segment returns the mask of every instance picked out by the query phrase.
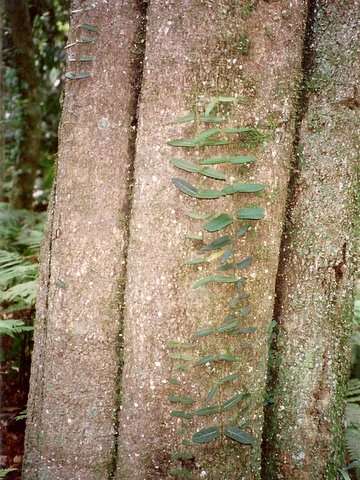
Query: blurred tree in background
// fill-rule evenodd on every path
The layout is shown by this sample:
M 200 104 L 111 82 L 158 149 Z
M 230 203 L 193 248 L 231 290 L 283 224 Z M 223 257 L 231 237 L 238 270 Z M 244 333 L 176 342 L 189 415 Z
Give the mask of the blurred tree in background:
M 54 158 L 57 150 L 57 129 L 59 117 L 59 97 L 61 89 L 61 73 L 64 61 L 64 45 L 68 28 L 68 0 L 43 0 L 28 2 L 24 0 L 7 0 L 5 4 L 6 14 L 3 36 L 4 76 L 4 105 L 5 157 L 4 176 L 1 195 L 2 199 L 16 208 L 24 208 L 37 210 L 45 210 L 49 191 L 52 183 Z
M 35 309 L 35 300 L 37 288 L 38 257 L 45 219 L 45 213 L 52 184 L 57 148 L 57 133 L 60 111 L 59 99 L 62 87 L 62 74 L 65 57 L 63 48 L 65 44 L 68 30 L 68 0 L 7 0 L 1 3 L 0 48 L 2 53 L 0 65 L 0 88 L 1 92 L 0 111 L 0 306 L 0 362 L 2 398 L 1 409 L 3 422 L 0 429 L 0 443 L 1 467 L 21 467 L 16 463 L 22 456 L 24 422 L 16 422 L 15 417 L 26 406 L 32 337 L 31 333 Z M 7 478 L 19 478 L 15 470 Z

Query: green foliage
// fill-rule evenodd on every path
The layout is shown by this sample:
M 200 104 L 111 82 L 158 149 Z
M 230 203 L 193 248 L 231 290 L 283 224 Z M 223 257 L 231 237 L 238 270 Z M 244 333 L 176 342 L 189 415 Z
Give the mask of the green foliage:
M 33 330 L 33 326 L 27 326 L 23 321 L 19 320 L 12 319 L 10 320 L 1 320 L 0 323 L 0 336 L 3 335 L 7 335 L 13 337 L 15 337 L 15 335 L 20 334 L 25 332 L 29 332 Z
M 238 42 L 237 49 L 240 53 L 242 55 L 247 55 L 249 54 L 250 46 L 250 41 L 249 37 L 245 34 L 241 34 L 239 37 Z
M 9 468 L 5 469 L 0 469 L 0 479 L 5 479 L 8 474 L 12 472 L 18 470 L 15 468 Z
M 171 163 L 178 168 L 192 173 L 197 173 L 204 176 L 215 179 L 220 180 L 225 180 L 225 174 L 217 170 L 211 168 L 198 166 L 190 162 L 180 159 L 171 159 Z
M 215 232 L 221 230 L 230 225 L 234 222 L 231 216 L 227 214 L 223 213 L 218 215 L 217 215 L 204 225 L 204 229 L 209 232 Z
M 346 398 L 347 402 L 345 410 L 346 427 L 345 436 L 345 442 L 348 455 L 351 462 L 348 466 L 338 471 L 344 478 L 350 477 L 347 470 L 353 470 L 357 480 L 360 480 L 360 378 L 357 377 L 359 359 L 360 343 L 360 335 L 359 331 L 360 323 L 360 295 L 357 291 L 354 299 L 353 322 L 353 333 L 352 337 L 353 349 L 353 365 L 355 376 L 349 380 Z
M 194 443 L 201 444 L 208 443 L 219 438 L 220 434 L 220 430 L 219 427 L 213 426 L 214 427 L 210 427 L 202 429 L 198 431 L 192 436 L 192 440 Z
M 38 267 L 38 257 L 41 239 L 43 234 L 44 215 L 22 210 L 17 210 L 4 203 L 0 203 L 0 303 L 6 306 L 9 310 L 14 311 L 32 308 L 35 303 L 37 285 Z
M 62 82 L 62 71 L 64 67 L 65 57 L 63 49 L 66 41 L 68 29 L 68 16 L 69 0 L 54 0 L 50 2 L 40 2 L 31 6 L 32 38 L 34 50 L 34 61 L 39 78 L 38 89 L 41 111 L 46 113 L 41 122 L 42 137 L 40 155 L 38 161 L 38 175 L 35 186 L 34 197 L 34 204 L 37 209 L 45 209 L 53 179 L 53 170 L 54 161 L 57 151 L 57 135 L 60 112 L 60 105 L 59 100 Z M 25 128 L 24 108 L 27 101 L 28 86 L 20 80 L 11 39 L 11 32 L 9 24 L 5 20 L 4 79 L 3 83 L 4 93 L 4 103 L 5 163 L 3 167 L 5 176 L 2 188 L 3 199 L 10 202 L 14 195 L 17 176 L 21 167 L 21 159 L 23 155 L 22 146 Z
M 235 294 L 229 302 L 229 312 L 222 321 L 197 329 L 191 338 L 195 343 L 172 341 L 169 345 L 169 358 L 181 362 L 174 370 L 186 373 L 190 368 L 206 368 L 207 373 L 220 370 L 226 374 L 219 379 L 213 381 L 205 400 L 205 404 L 191 411 L 171 410 L 170 415 L 183 423 L 183 431 L 186 435 L 198 417 L 208 417 L 220 415 L 221 425 L 203 428 L 193 433 L 191 441 L 183 439 L 182 444 L 187 446 L 207 444 L 221 437 L 245 445 L 253 445 L 255 440 L 250 433 L 243 430 L 236 424 L 242 411 L 239 405 L 251 396 L 247 393 L 236 392 L 224 401 L 225 386 L 229 386 L 238 379 L 237 365 L 242 359 L 230 350 L 207 352 L 200 348 L 199 356 L 172 351 L 187 344 L 196 347 L 205 337 L 214 336 L 249 334 L 254 333 L 257 328 L 242 326 L 242 320 L 250 311 L 249 306 L 242 302 L 247 302 L 248 296 L 243 290 L 245 279 L 236 275 L 236 271 L 250 267 L 253 258 L 249 256 L 237 261 L 235 252 L 237 239 L 246 235 L 251 225 L 243 220 L 261 220 L 265 216 L 264 208 L 250 206 L 231 213 L 218 212 L 204 213 L 192 212 L 186 215 L 195 221 L 204 220 L 203 229 L 210 235 L 226 229 L 233 234 L 220 236 L 201 246 L 198 251 L 200 255 L 187 260 L 184 264 L 192 267 L 204 264 L 215 265 L 215 269 L 226 274 L 210 273 L 197 279 L 192 285 L 193 289 L 214 285 L 214 289 L 224 284 L 228 284 L 228 288 L 235 288 Z M 199 149 L 205 147 L 236 144 L 248 149 L 256 147 L 265 140 L 265 136 L 254 127 L 223 127 L 205 129 L 191 137 L 167 141 L 168 145 L 173 147 Z M 255 157 L 248 155 L 224 155 L 201 158 L 192 162 L 180 159 L 171 159 L 172 166 L 192 174 L 199 174 L 214 180 L 226 181 L 225 173 L 220 170 L 206 167 L 206 165 L 223 165 L 237 168 L 254 163 Z M 217 189 L 195 186 L 181 178 L 173 178 L 172 182 L 180 192 L 194 199 L 205 200 L 215 200 L 228 195 L 235 195 L 240 193 L 251 194 L 263 191 L 265 186 L 261 184 L 227 183 L 221 189 Z M 218 96 L 211 99 L 202 112 L 196 111 L 177 119 L 177 123 L 194 122 L 194 128 L 198 128 L 200 118 L 219 114 L 222 104 L 230 105 L 238 102 L 234 97 Z M 179 403 L 191 407 L 195 402 L 194 398 L 184 395 L 171 394 L 168 398 L 171 403 Z M 171 472 L 179 470 L 178 475 L 171 474 L 182 479 L 182 469 L 176 469 Z M 219 399 L 218 403 L 209 405 L 216 395 Z M 170 385 L 179 385 L 179 381 L 172 381 Z M 202 241 L 203 235 L 198 235 L 196 239 Z M 182 378 L 181 387 L 185 387 L 185 383 Z M 173 460 L 182 461 L 178 456 Z M 236 415 L 231 416 L 235 409 Z
M 227 437 L 239 443 L 247 445 L 253 445 L 255 441 L 255 439 L 252 435 L 236 426 L 230 426 L 225 428 L 224 433 Z

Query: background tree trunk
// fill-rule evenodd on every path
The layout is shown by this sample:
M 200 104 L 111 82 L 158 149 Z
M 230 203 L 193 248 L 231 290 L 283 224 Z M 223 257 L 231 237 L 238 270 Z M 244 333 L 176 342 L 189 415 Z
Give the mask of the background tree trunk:
M 298 172 L 292 195 L 278 286 L 277 319 L 279 328 L 274 355 L 273 389 L 274 404 L 268 412 L 269 427 L 267 434 L 268 449 L 265 461 L 265 478 L 298 479 L 335 479 L 337 469 L 342 463 L 343 446 L 342 441 L 343 429 L 342 420 L 349 359 L 348 335 L 351 326 L 352 296 L 354 269 L 353 233 L 352 228 L 356 213 L 354 193 L 358 185 L 359 108 L 360 102 L 357 89 L 360 71 L 359 42 L 359 1 L 353 0 L 344 2 L 320 0 L 316 3 L 313 38 L 314 66 L 306 83 L 308 91 L 308 105 L 301 125 L 298 152 Z
M 104 479 L 111 475 L 116 444 L 117 383 L 120 351 L 121 303 L 127 243 L 127 223 L 137 88 L 136 82 L 140 63 L 141 44 L 137 43 L 142 18 L 139 3 L 122 1 L 101 4 L 92 9 L 81 8 L 82 2 L 73 2 L 72 25 L 69 42 L 91 37 L 95 42 L 88 44 L 77 44 L 66 50 L 75 61 L 67 64 L 75 74 L 86 71 L 92 74 L 90 78 L 68 80 L 66 84 L 64 109 L 60 130 L 59 157 L 56 183 L 49 212 L 48 234 L 43 251 L 41 282 L 37 307 L 37 316 L 27 426 L 24 479 L 81 480 Z M 92 62 L 78 62 L 82 55 L 94 57 Z M 89 31 L 86 25 L 94 26 L 98 32 Z
M 0 201 L 3 201 L 4 198 L 3 193 L 4 175 L 5 159 L 5 139 L 4 116 L 4 75 L 3 52 L 3 25 L 4 21 L 3 17 L 4 13 L 4 7 L 2 2 L 0 2 Z
M 125 362 L 122 387 L 123 404 L 120 419 L 118 478 L 124 480 L 170 478 L 170 469 L 185 467 L 192 472 L 193 478 L 259 479 L 264 391 L 267 366 L 268 334 L 273 308 L 275 282 L 294 131 L 294 106 L 300 70 L 306 5 L 305 1 L 285 2 L 214 2 L 181 1 L 166 3 L 153 0 L 149 5 L 144 75 L 136 150 L 134 202 L 132 211 L 125 305 Z M 196 255 L 196 248 L 184 235 L 201 230 L 201 222 L 191 222 L 184 214 L 193 210 L 204 212 L 233 212 L 239 207 L 255 203 L 266 207 L 266 218 L 244 239 L 237 243 L 238 260 L 249 254 L 255 257 L 245 289 L 250 295 L 251 315 L 243 320 L 245 326 L 257 326 L 257 333 L 240 338 L 220 335 L 198 339 L 190 353 L 195 357 L 230 351 L 241 358 L 236 365 L 195 366 L 184 373 L 174 371 L 177 363 L 169 358 L 168 340 L 191 342 L 197 329 L 210 324 L 220 325 L 228 311 L 228 302 L 235 292 L 231 286 L 212 286 L 195 290 L 190 287 L 195 280 L 214 270 L 213 266 L 199 270 L 184 266 L 184 261 Z M 203 155 L 238 153 L 255 153 L 257 164 L 241 174 L 241 179 L 266 183 L 266 193 L 258 198 L 240 194 L 221 200 L 194 200 L 179 193 L 171 182 L 172 176 L 181 176 L 198 184 L 202 181 L 175 170 L 170 164 L 171 156 L 193 158 L 196 154 L 167 146 L 168 139 L 196 135 L 195 127 L 170 124 L 176 117 L 190 111 L 198 101 L 204 102 L 217 95 L 244 97 L 246 103 L 233 106 L 228 125 L 235 126 L 257 125 L 270 135 L 268 140 L 254 151 L 236 147 L 207 149 Z M 252 392 L 246 413 L 238 406 L 229 413 L 247 421 L 247 431 L 255 434 L 256 440 L 252 449 L 229 440 L 223 440 L 190 448 L 192 457 L 184 462 L 171 462 L 171 455 L 183 448 L 181 442 L 203 427 L 218 424 L 230 416 L 196 417 L 187 423 L 170 416 L 170 410 L 181 410 L 183 405 L 172 405 L 167 398 L 171 394 L 190 395 L 195 401 L 192 410 L 202 407 L 213 380 L 234 371 L 240 373 L 240 381 L 222 386 L 220 398 L 223 402 L 239 391 Z M 228 168 L 226 174 L 239 176 L 239 169 Z M 175 376 L 180 386 L 170 385 L 169 378 Z M 206 234 L 205 242 L 211 241 L 215 236 Z M 206 185 L 217 188 L 215 182 L 205 181 Z M 184 470 L 177 470 L 177 476 L 185 475 Z M 243 44 L 251 45 L 248 53 Z
M 34 183 L 39 162 L 41 138 L 42 138 L 41 121 L 42 117 L 41 106 L 41 99 L 39 86 L 40 80 L 34 61 L 34 52 L 32 38 L 32 28 L 27 1 L 25 0 L 5 0 L 5 6 L 9 21 L 11 34 L 15 51 L 16 62 L 19 78 L 22 83 L 22 87 L 24 99 L 23 104 L 24 125 L 23 138 L 21 148 L 21 157 L 19 160 L 18 175 L 12 201 L 15 208 L 32 208 Z

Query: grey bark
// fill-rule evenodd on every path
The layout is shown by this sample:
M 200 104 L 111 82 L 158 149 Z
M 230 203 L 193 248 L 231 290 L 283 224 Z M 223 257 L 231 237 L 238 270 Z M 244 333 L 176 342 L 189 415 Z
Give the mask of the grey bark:
M 38 301 L 25 448 L 24 479 L 103 480 L 111 474 L 116 437 L 117 383 L 119 356 L 119 334 L 121 323 L 121 300 L 127 240 L 127 220 L 129 204 L 129 177 L 131 169 L 133 128 L 139 55 L 138 35 L 142 19 L 137 2 L 100 2 L 91 10 L 81 10 L 82 2 L 73 2 L 72 9 L 82 11 L 72 14 L 69 43 L 84 37 L 92 37 L 96 42 L 89 44 L 76 44 L 66 51 L 78 61 L 68 63 L 68 71 L 89 71 L 91 78 L 66 81 L 64 106 L 59 135 L 59 156 L 56 179 L 49 214 L 48 231 L 42 253 L 42 267 Z M 80 55 L 91 55 L 95 57 L 92 63 L 78 63 Z M 89 24 L 97 27 L 98 33 L 88 32 L 80 24 Z
M 227 440 L 193 448 L 194 458 L 185 464 L 195 478 L 258 479 L 260 474 L 260 452 L 263 417 L 263 405 L 268 347 L 268 331 L 273 309 L 275 282 L 294 131 L 294 106 L 300 71 L 306 2 L 298 1 L 261 2 L 249 9 L 249 2 L 209 2 L 187 1 L 165 2 L 153 0 L 149 5 L 144 74 L 136 148 L 134 196 L 131 223 L 125 303 L 125 363 L 122 386 L 123 403 L 120 418 L 119 453 L 117 478 L 124 480 L 170 478 L 170 468 L 180 466 L 171 461 L 171 454 L 181 449 L 180 421 L 170 416 L 170 411 L 182 408 L 170 404 L 167 397 L 171 394 L 190 395 L 197 401 L 191 409 L 202 407 L 212 380 L 236 370 L 241 374 L 240 382 L 222 389 L 223 402 L 236 392 L 248 390 L 252 394 L 246 414 L 240 416 L 249 422 L 247 429 L 255 435 L 256 441 L 252 449 Z M 184 235 L 201 229 L 201 222 L 193 223 L 184 215 L 191 210 L 229 212 L 253 202 L 266 207 L 266 219 L 259 224 L 254 235 L 238 243 L 237 258 L 252 254 L 256 261 L 249 271 L 246 290 L 250 295 L 251 314 L 243 326 L 257 326 L 257 332 L 252 336 L 237 337 L 215 336 L 195 342 L 194 356 L 232 351 L 242 359 L 233 367 L 217 365 L 212 370 L 206 367 L 193 367 L 185 374 L 177 374 L 182 385 L 177 389 L 168 382 L 174 374 L 174 363 L 169 357 L 167 342 L 173 340 L 189 342 L 196 330 L 212 322 L 219 325 L 222 321 L 234 288 L 227 286 L 213 286 L 194 290 L 190 287 L 194 280 L 213 270 L 212 266 L 198 271 L 184 266 L 184 260 L 196 255 L 196 249 Z M 190 111 L 200 95 L 207 99 L 217 95 L 246 96 L 246 104 L 239 103 L 232 111 L 229 126 L 257 125 L 269 134 L 268 141 L 256 150 L 257 164 L 242 174 L 241 179 L 263 182 L 267 185 L 266 193 L 259 198 L 237 195 L 221 200 L 193 200 L 179 193 L 171 183 L 172 176 L 180 176 L 198 184 L 202 181 L 175 170 L 168 161 L 174 156 L 191 158 L 192 154 L 166 146 L 168 139 L 194 135 L 196 129 L 171 124 L 175 117 Z M 186 425 L 186 438 L 200 428 L 222 422 L 218 417 L 197 417 Z M 245 33 L 251 41 L 248 57 L 241 54 L 240 41 Z M 233 153 L 240 150 L 220 148 L 214 151 L 208 150 L 203 155 Z M 229 168 L 227 174 L 238 176 L 240 170 Z M 203 185 L 218 187 L 213 181 L 204 181 Z M 230 414 L 240 412 L 238 405 Z M 206 242 L 215 237 L 207 234 Z
M 349 353 L 348 337 L 351 327 L 352 289 L 355 266 L 353 243 L 353 226 L 356 216 L 355 191 L 358 187 L 359 108 L 360 102 L 357 88 L 360 74 L 359 49 L 360 45 L 359 24 L 360 3 L 356 0 L 336 1 L 318 0 L 314 23 L 314 67 L 307 84 L 309 91 L 308 107 L 301 125 L 300 133 L 298 175 L 295 186 L 283 253 L 283 265 L 280 271 L 278 313 L 279 331 L 275 353 L 274 404 L 269 413 L 268 450 L 266 459 L 265 479 L 335 479 L 337 469 L 342 463 L 342 446 L 344 394 L 348 371 Z

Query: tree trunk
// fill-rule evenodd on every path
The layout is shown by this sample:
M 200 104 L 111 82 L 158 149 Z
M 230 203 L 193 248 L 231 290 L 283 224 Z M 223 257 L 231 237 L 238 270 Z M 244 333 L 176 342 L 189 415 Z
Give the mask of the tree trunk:
M 168 3 L 153 0 L 149 6 L 144 74 L 136 149 L 134 198 L 132 212 L 125 303 L 125 346 L 117 478 L 124 480 L 179 478 L 240 479 L 259 479 L 264 394 L 268 349 L 268 333 L 272 315 L 276 274 L 294 131 L 294 106 L 300 70 L 306 4 L 302 1 L 284 2 L 214 2 L 180 1 Z M 213 283 L 198 289 L 191 288 L 194 281 L 216 271 L 216 263 L 198 267 L 185 266 L 184 261 L 196 256 L 201 244 L 185 239 L 185 235 L 200 231 L 204 221 L 192 221 L 184 215 L 194 210 L 203 213 L 234 213 L 238 208 L 254 204 L 266 207 L 266 217 L 243 238 L 236 242 L 236 261 L 252 254 L 255 263 L 249 268 L 245 291 L 249 296 L 250 315 L 241 319 L 243 327 L 257 327 L 257 332 L 239 337 L 223 334 L 196 337 L 196 331 L 207 325 L 218 329 L 230 312 L 229 302 L 237 287 Z M 265 193 L 258 198 L 250 195 L 238 194 L 215 200 L 194 200 L 179 192 L 171 182 L 172 177 L 182 177 L 198 185 L 203 181 L 171 167 L 170 157 L 197 159 L 212 155 L 247 154 L 256 155 L 257 163 L 244 171 L 238 167 L 224 167 L 227 177 L 240 176 L 242 180 L 267 184 Z M 230 115 L 226 124 L 233 127 L 255 125 L 268 134 L 266 141 L 255 149 L 249 146 L 207 147 L 201 150 L 170 147 L 165 143 L 170 139 L 197 135 L 206 125 L 173 125 L 174 118 L 207 103 L 211 97 L 221 95 L 237 97 L 237 104 L 227 108 Z M 241 445 L 223 435 L 211 444 L 183 446 L 202 428 L 219 425 L 222 434 L 226 424 L 233 425 L 247 421 L 241 429 L 256 436 L 254 446 Z M 234 382 L 226 381 L 216 390 L 211 404 L 218 406 L 239 392 L 250 392 L 252 397 L 231 408 L 224 407 L 212 416 L 202 416 L 195 411 L 205 406 L 208 391 L 227 374 L 239 375 Z M 205 366 L 197 363 L 205 355 L 235 355 L 236 361 L 208 361 Z M 189 350 L 170 350 L 168 341 L 191 343 Z M 170 458 L 186 448 L 186 459 L 174 461 Z M 202 182 L 203 188 L 221 188 L 214 180 Z M 217 235 L 205 233 L 205 243 L 211 242 Z M 170 415 L 175 415 L 193 417 L 189 420 Z M 233 234 L 233 226 L 224 233 Z M 191 406 L 183 404 L 194 400 Z
M 277 321 L 279 330 L 276 342 L 274 375 L 272 379 L 274 403 L 268 413 L 267 454 L 265 461 L 265 479 L 335 479 L 337 469 L 342 463 L 342 448 L 344 395 L 348 372 L 349 355 L 348 336 L 351 326 L 352 290 L 354 271 L 353 233 L 352 228 L 356 213 L 354 196 L 358 166 L 359 98 L 357 91 L 360 71 L 359 46 L 359 1 L 342 1 L 318 0 L 314 19 L 314 67 L 306 83 L 308 90 L 308 105 L 301 125 L 298 152 L 299 166 L 291 202 L 290 213 L 286 231 L 278 287 Z
M 81 8 L 82 2 L 73 2 L 70 42 L 90 37 L 94 43 L 77 43 L 66 50 L 77 61 L 69 63 L 67 76 L 75 79 L 66 81 L 64 109 L 60 129 L 59 156 L 56 181 L 49 213 L 48 233 L 43 250 L 40 288 L 37 306 L 37 315 L 27 425 L 24 479 L 81 480 L 104 479 L 111 475 L 116 444 L 117 381 L 119 364 L 122 297 L 128 230 L 129 188 L 132 172 L 133 143 L 137 88 L 136 81 L 140 64 L 141 43 L 138 38 L 142 20 L 140 8 L 137 2 L 104 2 L 92 9 Z M 79 62 L 81 56 L 93 57 L 92 61 Z M 76 78 L 83 71 L 92 75 L 86 78 Z M 98 32 L 89 31 L 93 26 Z
M 20 163 L 17 167 L 18 174 L 12 198 L 13 205 L 17 208 L 32 208 L 34 186 L 39 160 L 42 132 L 41 127 L 41 122 L 42 116 L 40 103 L 41 99 L 39 89 L 40 78 L 35 66 L 34 55 L 34 51 L 32 39 L 32 27 L 27 2 L 24 0 L 6 0 L 5 5 L 10 24 L 11 34 L 15 51 L 16 65 L 19 78 L 23 86 L 23 120 L 24 130 L 22 134 L 21 154 Z

